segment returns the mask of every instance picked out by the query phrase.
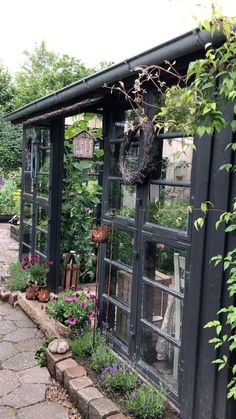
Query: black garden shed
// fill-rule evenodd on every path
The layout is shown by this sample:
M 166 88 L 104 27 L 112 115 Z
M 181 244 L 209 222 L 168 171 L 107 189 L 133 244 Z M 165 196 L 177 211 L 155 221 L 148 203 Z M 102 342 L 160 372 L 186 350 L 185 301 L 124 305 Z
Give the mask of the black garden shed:
M 153 217 L 153 207 L 157 200 L 173 202 L 178 196 L 183 205 L 199 208 L 202 202 L 211 201 L 218 209 L 226 210 L 236 194 L 236 181 L 231 172 L 218 172 L 219 166 L 233 159 L 231 148 L 225 151 L 230 138 L 233 143 L 233 134 L 230 128 L 211 135 L 204 134 L 203 138 L 188 138 L 189 144 L 185 152 L 185 166 L 179 147 L 183 134 L 174 132 L 159 133 L 155 138 L 161 145 L 161 160 L 165 162 L 165 170 L 155 172 L 146 182 L 134 185 L 125 185 L 117 165 L 120 147 L 130 114 L 130 105 L 118 91 L 111 91 L 103 86 L 122 81 L 131 87 L 136 77 L 134 68 L 143 65 L 159 65 L 167 61 L 176 60 L 176 69 L 182 74 L 186 73 L 190 62 L 205 55 L 205 45 L 213 40 L 207 30 L 194 30 L 166 43 L 104 70 L 25 106 L 7 115 L 6 119 L 15 124 L 22 123 L 24 127 L 24 139 L 20 254 L 33 253 L 54 261 L 48 280 L 51 289 L 57 290 L 60 264 L 59 252 L 65 118 L 83 112 L 95 112 L 102 115 L 104 154 L 101 223 L 112 224 L 117 238 L 124 236 L 128 245 L 126 251 L 119 255 L 119 249 L 113 252 L 112 268 L 112 282 L 108 281 L 109 258 L 105 243 L 101 245 L 99 297 L 100 304 L 106 311 L 108 302 L 111 337 L 116 351 L 136 367 L 138 371 L 157 385 L 163 378 L 169 386 L 169 399 L 180 410 L 182 419 L 232 419 L 236 417 L 235 404 L 227 399 L 227 386 L 230 370 L 224 369 L 220 374 L 212 363 L 216 353 L 208 341 L 213 332 L 202 328 L 208 321 L 213 319 L 227 297 L 224 272 L 220 266 L 216 268 L 208 263 L 211 257 L 225 252 L 235 241 L 234 236 L 227 236 L 223 229 L 214 230 L 218 214 L 210 212 L 202 229 L 198 232 L 193 225 L 193 215 L 181 217 L 174 226 L 167 217 Z M 146 98 L 146 114 L 152 116 L 156 93 L 147 87 Z M 226 119 L 233 120 L 233 106 L 227 103 L 223 110 Z M 213 41 L 215 45 L 220 45 L 224 38 L 219 32 Z M 137 147 L 134 142 L 132 149 L 132 158 L 137 157 Z M 33 148 L 37 149 L 38 164 L 32 156 Z M 177 163 L 172 160 L 173 149 L 178 155 Z M 116 217 L 112 217 L 109 210 L 116 207 Z M 197 147 L 197 153 L 193 152 L 192 143 Z M 29 139 L 33 143 L 29 150 Z M 39 221 L 44 221 L 44 228 Z

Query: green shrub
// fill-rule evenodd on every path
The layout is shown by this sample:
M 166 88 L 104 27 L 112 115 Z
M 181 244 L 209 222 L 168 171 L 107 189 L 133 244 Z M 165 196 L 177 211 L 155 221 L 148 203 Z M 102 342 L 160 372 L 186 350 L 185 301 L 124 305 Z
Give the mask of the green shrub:
M 22 269 L 20 262 L 12 262 L 10 266 L 10 278 L 7 282 L 7 287 L 12 291 L 24 291 L 27 285 L 27 283 L 29 278 L 28 277 L 27 272 Z
M 92 352 L 91 361 L 91 367 L 96 371 L 102 371 L 106 366 L 115 362 L 115 356 L 107 344 L 106 340 L 102 337 L 100 341 L 98 344 L 95 348 L 96 349 Z
M 163 386 L 158 392 L 149 384 L 142 384 L 140 388 L 134 391 L 127 396 L 126 403 L 128 409 L 136 418 L 149 419 L 153 418 L 157 419 L 162 417 L 164 413 L 165 407 L 166 390 Z
M 118 362 L 106 366 L 103 371 L 101 375 L 102 383 L 106 388 L 115 390 L 124 393 L 131 391 L 135 388 L 138 382 L 138 377 L 136 373 L 132 371 L 130 367 L 122 362 Z
M 35 355 L 35 359 L 38 365 L 42 367 L 47 366 L 47 360 L 46 353 L 49 343 L 50 343 L 57 338 L 53 337 L 49 337 L 45 339 L 41 343 L 36 350 Z
M 80 358 L 86 357 L 90 357 L 92 353 L 93 349 L 93 331 L 90 329 L 86 329 L 81 335 L 81 336 L 72 341 L 71 346 L 72 351 L 74 355 Z M 99 336 L 100 335 L 96 334 L 95 339 L 95 345 L 97 345 L 99 340 Z

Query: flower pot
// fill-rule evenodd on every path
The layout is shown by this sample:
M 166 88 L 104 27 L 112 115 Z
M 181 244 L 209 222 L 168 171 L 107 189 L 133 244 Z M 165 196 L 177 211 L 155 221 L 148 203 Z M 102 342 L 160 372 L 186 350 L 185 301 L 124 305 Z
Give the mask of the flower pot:
M 37 299 L 38 289 L 39 291 L 38 285 L 33 284 L 29 283 L 28 284 L 26 290 L 26 298 L 30 300 L 35 300 Z
M 39 287 L 39 290 L 37 294 L 37 298 L 39 302 L 44 303 L 48 302 L 50 298 L 50 295 L 49 290 L 48 290 L 46 285 L 44 286 Z
M 71 334 L 71 329 L 67 326 L 66 326 L 58 321 L 56 319 L 55 322 L 55 327 L 57 331 L 60 336 L 70 336 Z
M 106 225 L 102 225 L 102 226 L 94 228 L 91 231 L 91 238 L 94 243 L 102 243 L 107 241 L 109 233 L 109 227 Z

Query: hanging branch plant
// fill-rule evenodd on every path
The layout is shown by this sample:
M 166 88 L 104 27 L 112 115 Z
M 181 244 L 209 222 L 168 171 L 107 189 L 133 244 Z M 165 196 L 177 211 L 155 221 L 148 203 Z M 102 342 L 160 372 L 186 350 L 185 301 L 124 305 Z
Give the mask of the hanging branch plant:
M 144 183 L 147 178 L 152 172 L 155 168 L 156 152 L 155 154 L 156 144 L 156 137 L 154 129 L 153 122 L 147 118 L 142 121 L 136 121 L 133 129 L 128 131 L 123 140 L 120 148 L 119 161 L 119 168 L 123 179 L 126 184 Z M 140 160 L 139 166 L 137 170 L 133 170 L 129 168 L 128 154 L 130 150 L 133 140 L 137 139 L 137 135 L 139 131 L 142 136 L 143 134 L 143 151 L 142 156 Z

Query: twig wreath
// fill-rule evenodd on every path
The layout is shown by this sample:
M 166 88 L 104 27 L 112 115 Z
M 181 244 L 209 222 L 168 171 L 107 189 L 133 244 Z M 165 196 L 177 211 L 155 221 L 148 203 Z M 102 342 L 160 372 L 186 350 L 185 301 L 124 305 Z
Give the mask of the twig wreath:
M 119 156 L 119 167 L 124 183 L 129 184 L 144 183 L 147 178 L 155 168 L 155 133 L 152 120 L 146 119 L 143 121 L 136 121 L 132 130 L 129 130 L 121 144 Z M 128 161 L 127 156 L 130 149 L 132 143 L 135 139 L 139 130 L 143 135 L 143 154 L 140 160 L 139 166 L 137 170 L 130 170 Z

